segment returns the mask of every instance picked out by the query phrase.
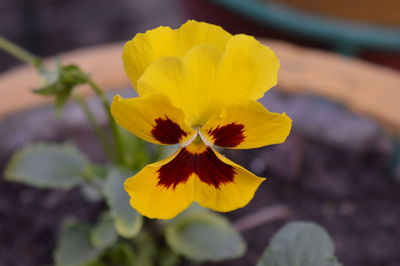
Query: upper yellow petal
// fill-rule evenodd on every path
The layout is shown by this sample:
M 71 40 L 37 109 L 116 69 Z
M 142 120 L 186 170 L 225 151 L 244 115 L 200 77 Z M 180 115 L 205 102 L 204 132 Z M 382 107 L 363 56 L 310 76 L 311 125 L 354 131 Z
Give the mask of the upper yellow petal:
M 236 105 L 228 106 L 222 113 L 211 118 L 201 129 L 201 133 L 208 138 L 209 142 L 222 147 L 241 149 L 248 149 L 262 147 L 268 145 L 281 143 L 285 141 L 291 130 L 291 119 L 284 113 L 282 114 L 270 112 L 259 102 L 252 100 L 248 100 Z
M 232 37 L 227 43 L 224 54 L 221 60 L 218 70 L 218 75 L 216 87 L 217 89 L 216 93 L 223 93 L 221 99 L 227 106 L 231 104 L 236 103 L 241 100 L 250 99 L 256 100 L 262 97 L 266 91 L 277 84 L 278 71 L 280 66 L 279 61 L 274 52 L 268 47 L 262 44 L 253 37 L 244 34 L 240 34 Z
M 226 43 L 231 36 L 230 34 L 218 26 L 206 23 L 190 20 L 177 29 L 172 29 L 168 27 L 160 27 L 150 30 L 145 33 L 139 33 L 130 41 L 125 44 L 122 56 L 125 70 L 133 86 L 136 88 L 137 81 L 151 63 L 159 58 L 168 56 L 179 57 L 184 56 L 193 46 L 204 44 L 211 45 L 223 49 Z
M 160 144 L 174 144 L 182 142 L 191 137 L 195 132 L 194 130 L 186 125 L 184 121 L 184 116 L 182 110 L 172 105 L 169 99 L 166 95 L 158 93 L 150 94 L 144 97 L 139 97 L 127 99 L 123 99 L 118 95 L 114 97 L 111 108 L 111 112 L 117 123 L 132 133 L 149 142 Z
M 200 45 L 190 50 L 183 59 L 171 57 L 162 58 L 152 63 L 140 79 L 138 83 L 138 93 L 142 96 L 151 93 L 163 93 L 168 95 L 174 105 L 182 109 L 185 114 L 185 119 L 191 126 L 200 125 L 209 119 L 209 117 L 222 110 L 218 97 L 215 97 L 215 83 L 217 67 L 222 51 L 212 46 Z
M 186 120 L 190 126 L 201 126 L 213 116 L 218 114 L 226 107 L 250 99 L 255 100 L 259 98 L 272 86 L 276 83 L 279 62 L 271 50 L 261 44 L 252 37 L 244 35 L 234 35 L 227 43 L 225 51 L 210 45 L 199 45 L 189 50 L 183 58 L 169 57 L 164 57 L 152 63 L 138 81 L 138 94 L 143 95 L 158 92 L 167 94 L 173 104 L 184 111 Z

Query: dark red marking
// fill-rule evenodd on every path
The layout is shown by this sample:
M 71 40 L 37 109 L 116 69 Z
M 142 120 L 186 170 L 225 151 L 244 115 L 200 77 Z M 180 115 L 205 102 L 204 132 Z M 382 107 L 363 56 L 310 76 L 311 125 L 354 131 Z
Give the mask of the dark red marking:
M 174 144 L 179 143 L 180 139 L 187 136 L 187 133 L 181 129 L 179 125 L 167 117 L 165 119 L 161 118 L 159 118 L 155 119 L 156 124 L 153 128 L 151 132 L 153 138 L 164 144 Z
M 209 129 L 207 133 L 211 136 L 213 137 L 214 143 L 216 145 L 222 147 L 235 147 L 244 141 L 245 137 L 243 133 L 244 133 L 244 125 L 241 124 L 231 123 L 221 127 L 219 126 L 213 130 Z
M 159 180 L 158 185 L 168 188 L 172 187 L 175 188 L 178 184 L 187 182 L 190 176 L 194 173 L 199 177 L 201 181 L 217 188 L 222 184 L 232 182 L 235 174 L 235 169 L 230 165 L 223 162 L 217 157 L 212 149 L 208 147 L 202 153 L 192 153 L 183 147 L 176 157 L 171 161 L 161 167 L 158 171 L 159 177 L 158 175 Z

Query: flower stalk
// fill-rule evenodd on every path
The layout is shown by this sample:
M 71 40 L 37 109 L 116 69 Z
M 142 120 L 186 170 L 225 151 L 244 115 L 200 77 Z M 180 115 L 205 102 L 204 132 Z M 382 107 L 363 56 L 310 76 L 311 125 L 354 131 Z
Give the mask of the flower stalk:
M 108 121 L 112 131 L 112 134 L 115 146 L 115 160 L 118 165 L 124 165 L 124 155 L 123 144 L 120 131 L 111 113 L 111 108 L 108 100 L 106 96 L 99 86 L 95 83 L 89 78 L 88 80 L 88 84 L 94 92 L 100 99 L 107 116 Z
M 37 69 L 41 68 L 42 64 L 40 59 L 21 47 L 10 41 L 1 36 L 0 37 L 0 49 L 1 49 L 13 56 L 26 63 L 33 65 Z
M 124 166 L 124 153 L 122 140 L 120 131 L 116 124 L 111 112 L 110 104 L 104 92 L 94 81 L 75 66 L 71 66 L 75 72 L 74 75 L 79 74 L 79 76 L 85 78 L 80 82 L 72 84 L 63 84 L 70 81 L 59 80 L 53 81 L 55 86 L 49 88 L 36 90 L 39 93 L 46 95 L 52 95 L 63 98 L 61 106 L 69 96 L 69 92 L 62 91 L 58 91 L 59 87 L 67 88 L 67 90 L 71 90 L 77 85 L 84 83 L 88 84 L 93 91 L 100 99 L 110 125 L 115 146 L 115 151 L 112 155 L 112 150 L 106 140 L 106 135 L 98 125 L 83 99 L 78 100 L 79 103 L 97 134 L 99 139 L 103 146 L 105 151 L 110 157 L 113 156 L 117 165 Z M 0 48 L 6 52 L 24 62 L 33 66 L 44 79 L 47 83 L 51 82 L 46 76 L 51 72 L 45 69 L 40 58 L 32 54 L 26 50 L 12 42 L 0 36 Z M 58 71 L 67 71 L 68 66 L 63 69 L 61 65 Z M 57 74 L 58 78 L 62 76 L 62 72 Z
M 102 129 L 95 117 L 88 104 L 84 97 L 81 95 L 75 95 L 75 98 L 77 102 L 80 106 L 85 115 L 93 129 L 95 130 L 95 133 L 99 140 L 105 152 L 109 158 L 112 153 L 112 149 L 110 145 L 107 140 L 107 137 L 105 133 Z

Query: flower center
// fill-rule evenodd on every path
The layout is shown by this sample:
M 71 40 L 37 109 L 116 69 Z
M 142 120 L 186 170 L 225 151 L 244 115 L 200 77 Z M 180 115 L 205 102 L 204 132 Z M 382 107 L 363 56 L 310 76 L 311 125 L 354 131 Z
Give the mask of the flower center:
M 197 126 L 195 129 L 196 131 L 190 138 L 183 142 L 181 144 L 182 147 L 186 147 L 192 144 L 199 144 L 203 143 L 204 144 L 208 147 L 212 147 L 213 146 L 212 142 L 210 142 L 204 134 L 203 135 L 201 131 Z

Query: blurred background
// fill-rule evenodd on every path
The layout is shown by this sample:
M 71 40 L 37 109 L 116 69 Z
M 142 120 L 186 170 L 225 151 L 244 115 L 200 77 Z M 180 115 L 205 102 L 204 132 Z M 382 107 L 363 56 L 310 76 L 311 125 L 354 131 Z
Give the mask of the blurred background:
M 0 34 L 40 56 L 46 57 L 80 48 L 88 48 L 97 45 L 128 41 L 136 34 L 161 25 L 177 27 L 190 18 L 220 25 L 232 33 L 247 33 L 264 40 L 276 51 L 282 63 L 279 87 L 268 93 L 261 101 L 272 111 L 288 113 L 294 121 L 292 133 L 285 144 L 248 151 L 229 152 L 228 156 L 241 163 L 258 175 L 271 177 L 257 193 L 253 202 L 248 207 L 227 215 L 233 221 L 269 206 L 278 205 L 290 209 L 290 214 L 243 232 L 250 248 L 244 258 L 231 262 L 211 265 L 253 265 L 275 231 L 285 222 L 293 220 L 308 220 L 317 222 L 324 226 L 332 236 L 337 247 L 337 256 L 344 266 L 400 266 L 400 154 L 399 150 L 400 118 L 400 0 L 345 0 L 329 1 L 307 0 L 50 0 L 1 0 L 0 5 Z M 44 191 L 0 180 L 0 265 L 17 266 L 43 265 L 51 262 L 51 253 L 58 224 L 62 217 L 70 213 L 89 219 L 98 211 L 99 206 L 85 206 L 78 193 Z M 91 158 L 99 161 L 103 159 L 82 116 L 70 105 L 60 120 L 56 120 L 49 108 L 45 107 L 26 112 L 22 106 L 18 112 L 3 110 L 0 119 L 0 166 L 4 166 L 13 150 L 30 142 L 48 140 L 62 141 L 73 138 Z M 19 98 L 10 99 L 11 84 L 25 78 L 11 69 L 21 63 L 0 50 L 0 103 L 19 102 Z M 126 86 L 110 89 L 126 89 L 128 83 L 124 80 Z M 101 58 L 103 54 L 99 53 L 91 56 Z
M 175 0 L 168 1 L 154 0 L 119 0 L 115 1 L 99 0 L 76 1 L 72 0 L 3 0 L 0 4 L 1 19 L 0 32 L 4 36 L 43 56 L 52 55 L 79 47 L 120 40 L 127 40 L 135 34 L 160 25 L 177 26 L 190 18 L 218 24 L 233 33 L 244 32 L 258 36 L 282 39 L 308 46 L 332 50 L 340 53 L 364 58 L 370 61 L 394 67 L 400 68 L 399 58 L 400 36 L 399 28 L 400 22 L 400 3 L 395 0 L 385 0 L 381 2 L 356 0 L 346 1 L 283 0 Z M 1 71 L 16 63 L 1 53 Z

